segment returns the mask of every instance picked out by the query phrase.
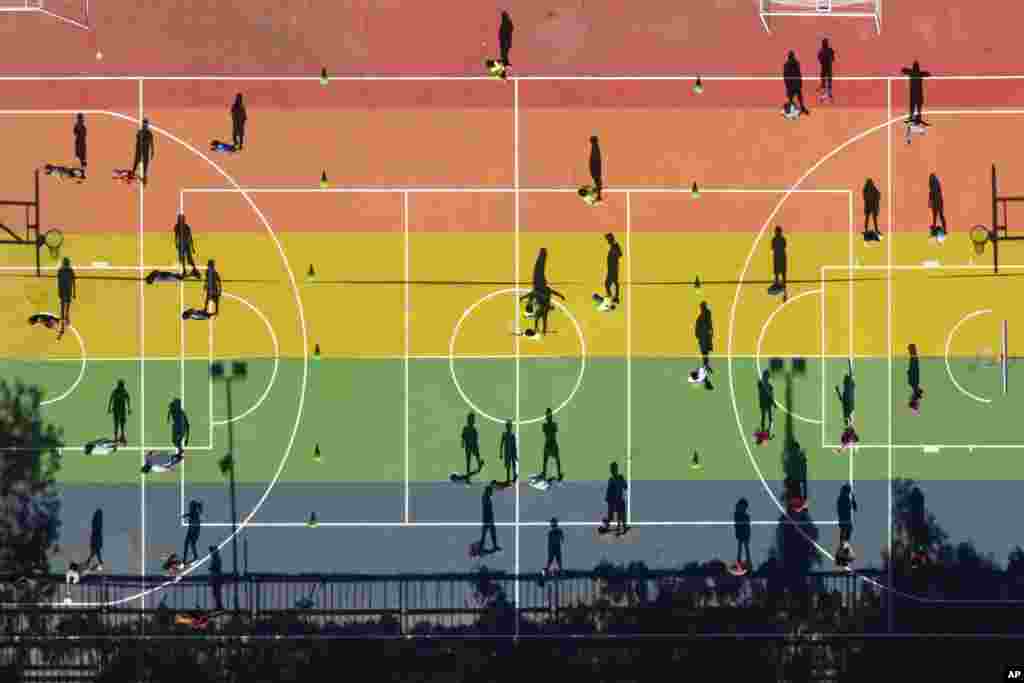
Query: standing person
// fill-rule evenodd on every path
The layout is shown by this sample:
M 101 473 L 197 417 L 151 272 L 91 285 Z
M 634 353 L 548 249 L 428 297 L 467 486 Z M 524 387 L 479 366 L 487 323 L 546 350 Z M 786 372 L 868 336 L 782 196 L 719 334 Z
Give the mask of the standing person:
M 624 478 L 619 472 L 618 464 L 613 461 L 610 465 L 610 475 L 606 489 L 605 501 L 607 505 L 607 514 L 601 531 L 605 533 L 611 530 L 611 525 L 617 522 L 619 535 L 625 534 L 628 530 L 626 523 L 626 504 L 625 497 L 627 493 L 628 485 Z
M 848 427 L 852 426 L 855 409 L 855 383 L 851 373 L 844 375 L 842 386 L 842 390 L 837 386 L 835 390 L 841 405 L 843 417 L 844 426 Z
M 121 378 L 109 397 L 107 414 L 113 414 L 114 432 L 113 440 L 122 445 L 127 445 L 126 432 L 125 433 L 127 416 L 131 414 L 130 397 L 125 386 L 125 381 Z
M 906 123 L 912 123 L 918 125 L 927 125 L 923 120 L 922 116 L 923 104 L 923 78 L 931 76 L 930 72 L 921 70 L 919 62 L 915 60 L 910 68 L 902 67 L 901 73 L 909 77 L 909 100 L 910 106 Z
M 558 424 L 554 422 L 551 408 L 547 408 L 545 414 L 545 419 L 542 425 L 542 430 L 544 438 L 542 477 L 545 481 L 548 479 L 547 475 L 548 463 L 549 459 L 553 459 L 557 469 L 557 477 L 558 481 L 563 481 L 563 474 L 560 459 L 559 447 L 557 441 Z
M 211 559 L 209 572 L 211 589 L 215 605 L 216 611 L 223 611 L 224 609 L 222 598 L 223 578 L 223 571 L 222 562 L 219 550 L 216 546 L 208 546 Z
M 878 218 L 880 211 L 880 205 L 881 193 L 871 178 L 868 177 L 863 188 L 864 214 L 864 237 L 865 241 L 877 241 L 881 239 L 881 235 L 878 225 Z M 869 232 L 869 220 L 873 220 L 874 229 L 873 233 Z
M 538 289 L 533 289 L 525 295 L 520 297 L 520 301 L 527 300 L 526 309 L 528 313 L 532 310 L 532 318 L 534 322 L 533 331 L 537 332 L 538 322 L 540 322 L 541 331 L 546 334 L 548 330 L 548 319 L 552 306 L 552 295 L 557 296 L 564 301 L 566 297 L 548 286 Z
M 770 371 L 766 368 L 758 382 L 758 391 L 760 414 L 760 435 L 758 438 L 758 444 L 763 443 L 763 438 L 773 438 L 774 416 L 775 401 L 774 396 L 774 388 L 770 381 Z
M 774 235 L 771 244 L 773 259 L 773 282 L 772 289 L 776 291 L 782 291 L 784 299 L 786 301 L 787 278 L 787 257 L 786 250 L 787 242 L 783 234 L 782 226 L 776 226 Z
M 220 274 L 216 270 L 214 260 L 210 259 L 207 265 L 207 270 L 204 285 L 204 292 L 205 296 L 204 307 L 204 312 L 209 313 L 209 304 L 214 303 L 214 310 L 211 315 L 215 316 L 219 314 L 219 303 L 222 293 L 222 286 Z
M 71 303 L 76 297 L 76 276 L 74 271 L 71 266 L 71 262 L 69 258 L 65 257 L 60 268 L 57 273 L 58 296 L 60 304 L 60 323 L 58 339 L 62 338 L 66 329 L 70 324 L 70 313 Z
M 929 207 L 932 213 L 931 235 L 941 242 L 945 237 L 947 233 L 947 228 L 946 219 L 944 213 L 944 206 L 942 190 L 940 182 L 935 173 L 931 173 L 928 180 L 929 188 Z M 941 228 L 938 226 L 941 221 Z
M 787 101 L 787 106 L 792 107 L 794 103 L 794 98 L 798 102 L 801 115 L 810 113 L 805 106 L 802 96 L 802 77 L 800 65 L 793 51 L 789 51 L 788 56 L 783 68 L 783 76 L 785 85 Z
M 481 554 L 485 553 L 486 538 L 489 531 L 492 542 L 492 549 L 490 552 L 496 553 L 501 551 L 501 547 L 497 544 L 496 529 L 493 506 L 493 495 L 497 482 L 492 480 L 484 489 L 482 497 L 482 526 L 479 546 Z
M 482 470 L 484 462 L 480 455 L 479 444 L 479 436 L 475 424 L 475 413 L 469 413 L 467 417 L 467 422 L 462 431 L 461 438 L 462 445 L 465 453 L 466 463 L 466 475 L 467 483 L 472 474 L 478 473 Z M 475 458 L 477 466 L 476 472 L 471 470 L 471 458 Z
M 563 569 L 562 548 L 564 541 L 564 531 L 559 527 L 557 518 L 552 518 L 550 522 L 550 528 L 548 534 L 548 546 L 547 561 L 542 573 L 545 577 L 559 573 Z
M 188 551 L 190 547 L 192 549 L 194 559 L 198 560 L 197 544 L 201 530 L 202 504 L 198 501 L 192 500 L 189 505 L 188 511 L 181 518 L 187 520 L 188 524 L 185 541 L 182 562 L 185 566 L 190 565 Z
M 839 528 L 840 534 L 839 543 L 841 548 L 848 546 L 852 538 L 853 525 L 852 518 L 852 513 L 857 511 L 857 506 L 855 498 L 853 494 L 851 485 L 847 483 L 842 486 L 837 502 L 837 518 L 839 522 Z
M 516 435 L 513 430 L 513 424 L 511 420 L 506 420 L 506 429 L 501 436 L 499 446 L 500 456 L 504 464 L 506 472 L 506 483 L 512 483 L 518 480 L 518 457 L 517 450 Z
M 510 66 L 509 56 L 509 52 L 511 48 L 514 26 L 507 11 L 501 11 L 501 22 L 499 28 L 500 61 L 506 66 Z
M 245 134 L 245 126 L 247 119 L 246 109 L 243 102 L 243 95 L 238 92 L 230 110 L 232 122 L 232 135 L 233 145 L 236 151 L 241 151 L 243 147 Z
M 697 381 L 703 381 L 706 388 L 711 389 L 710 376 L 712 372 L 709 360 L 709 355 L 713 349 L 713 325 L 710 308 L 706 302 L 701 302 L 699 306 L 699 313 L 695 325 L 695 334 L 702 359 L 702 364 L 697 376 Z
M 174 230 L 174 236 L 175 246 L 179 260 L 182 269 L 181 274 L 182 279 L 186 277 L 186 264 L 192 268 L 191 275 L 198 280 L 201 276 L 194 261 L 195 250 L 191 227 L 186 221 L 184 214 L 178 214 Z
M 594 135 L 589 138 L 591 149 L 589 161 L 589 169 L 596 193 L 596 201 L 602 201 L 603 180 L 602 165 L 602 155 L 598 137 Z
M 832 89 L 833 77 L 833 66 L 835 59 L 835 53 L 830 44 L 828 39 L 824 38 L 818 54 L 818 58 L 820 66 L 820 75 L 821 81 L 819 89 L 820 92 L 819 101 L 824 101 L 826 98 L 830 103 L 833 99 L 833 93 Z
M 614 237 L 613 233 L 606 233 L 605 238 L 609 246 L 607 257 L 607 266 L 605 284 L 606 296 L 616 305 L 620 303 L 619 263 L 622 258 L 623 254 L 621 247 Z M 614 284 L 614 297 L 611 289 Z
M 908 345 L 908 351 L 909 359 L 907 373 L 907 380 L 911 390 L 911 395 L 909 403 L 909 407 L 913 412 L 918 413 L 921 399 L 924 393 L 920 386 L 920 369 L 918 353 L 916 345 L 912 343 Z
M 750 549 L 751 527 L 751 519 L 748 512 L 749 504 L 746 498 L 741 498 L 736 505 L 734 513 L 734 528 L 738 546 L 736 563 L 737 567 L 741 569 L 745 567 L 748 571 L 752 566 Z M 746 557 L 746 564 L 744 565 L 742 558 L 745 550 Z
M 86 178 L 87 162 L 87 130 L 82 112 L 76 115 L 76 122 L 73 129 L 74 141 L 74 153 L 82 172 L 82 178 Z
M 149 164 L 155 156 L 154 147 L 154 140 L 152 132 L 150 128 L 148 119 L 143 119 L 142 124 L 136 135 L 135 148 L 135 154 L 132 168 L 136 176 L 139 177 L 139 168 L 141 164 L 141 182 L 146 186 L 148 179 L 148 168 Z
M 103 566 L 102 551 L 104 534 L 103 529 L 103 510 L 98 508 L 94 513 L 91 524 L 90 547 L 90 554 L 84 564 L 88 568 L 95 557 L 97 563 L 95 569 L 97 571 L 103 571 Z
M 190 437 L 190 424 L 181 404 L 181 399 L 175 397 L 170 404 L 167 417 L 167 421 L 172 424 L 172 442 L 177 450 L 176 455 L 180 456 L 184 453 L 183 444 L 188 445 Z

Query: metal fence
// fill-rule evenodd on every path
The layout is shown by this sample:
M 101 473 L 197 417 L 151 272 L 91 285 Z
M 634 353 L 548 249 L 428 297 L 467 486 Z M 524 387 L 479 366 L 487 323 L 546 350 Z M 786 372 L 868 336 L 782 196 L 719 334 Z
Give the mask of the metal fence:
M 483 615 L 501 607 L 514 612 L 522 623 L 557 623 L 580 611 L 662 608 L 705 610 L 712 608 L 763 608 L 776 592 L 771 574 L 753 574 L 741 578 L 714 571 L 675 571 L 612 569 L 606 571 L 568 572 L 546 580 L 539 574 L 515 575 L 484 570 L 469 574 L 415 575 L 288 575 L 256 574 L 222 577 L 221 590 L 224 608 L 252 619 L 273 618 L 282 615 L 298 616 L 311 625 L 347 625 L 393 619 L 403 634 L 434 626 L 455 627 L 475 625 Z M 141 617 L 168 611 L 212 610 L 215 606 L 214 585 L 209 576 L 190 575 L 169 583 L 166 577 L 111 576 L 93 575 L 72 586 L 65 586 L 63 577 L 48 577 L 56 586 L 52 603 L 28 613 L 64 616 L 77 613 L 98 614 L 102 624 L 109 627 L 134 625 Z M 805 577 L 812 606 L 828 603 L 849 613 L 877 604 L 877 593 L 858 575 L 845 572 L 815 572 Z M 9 610 L 23 605 L 9 602 L 3 605 Z M 17 627 L 8 619 L 8 633 Z

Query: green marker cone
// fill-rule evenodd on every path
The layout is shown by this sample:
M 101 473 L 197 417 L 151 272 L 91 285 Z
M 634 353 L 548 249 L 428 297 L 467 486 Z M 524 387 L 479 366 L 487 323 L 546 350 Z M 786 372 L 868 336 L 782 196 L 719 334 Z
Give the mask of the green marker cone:
M 695 199 L 700 197 L 700 193 L 698 188 L 698 184 L 695 182 L 693 182 L 691 190 L 691 194 L 694 199 L 695 197 Z
M 319 463 L 323 462 L 322 461 L 321 451 L 318 443 L 315 446 L 313 457 L 314 462 Z
M 315 344 L 314 352 L 313 356 L 316 361 L 320 360 L 321 356 L 321 350 L 319 344 Z
M 321 69 L 320 76 L 320 85 L 324 86 L 328 85 L 329 80 L 328 77 L 327 70 L 325 67 Z
M 312 512 L 310 517 L 306 524 L 307 528 L 315 528 L 319 526 L 319 523 L 315 512 Z
M 327 175 L 325 169 L 322 173 L 320 181 L 320 189 L 328 189 L 328 180 Z
M 693 92 L 698 95 L 702 93 L 704 89 L 702 83 L 701 78 L 698 76 L 695 83 L 693 87 Z
M 698 452 L 694 451 L 691 462 L 691 469 L 697 470 L 702 469 L 702 465 L 699 458 Z

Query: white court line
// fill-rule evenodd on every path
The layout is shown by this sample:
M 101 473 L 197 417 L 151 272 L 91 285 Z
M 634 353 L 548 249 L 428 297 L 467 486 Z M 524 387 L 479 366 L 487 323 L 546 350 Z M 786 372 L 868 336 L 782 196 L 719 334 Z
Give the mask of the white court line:
M 537 187 L 533 188 L 513 187 L 485 187 L 451 186 L 425 187 L 352 186 L 321 189 L 317 187 L 275 187 L 231 188 L 218 187 L 192 188 L 181 188 L 180 206 L 184 206 L 184 197 L 185 193 L 202 194 L 304 194 L 308 193 L 329 194 L 345 194 L 360 193 L 393 194 L 406 193 L 413 194 L 466 193 L 475 194 L 498 193 L 510 194 L 521 193 L 576 194 L 579 187 Z M 692 187 L 641 187 L 624 186 L 602 188 L 602 194 L 690 194 Z M 784 189 L 705 188 L 701 187 L 700 194 L 760 194 L 783 195 L 788 191 Z M 850 193 L 850 190 L 821 189 L 794 190 L 793 194 L 817 194 Z
M 631 286 L 627 280 L 626 291 L 627 304 L 626 309 L 626 451 L 626 478 L 627 482 L 626 499 L 627 506 L 626 515 L 626 526 L 631 525 L 632 477 L 631 473 L 632 457 L 632 317 L 631 313 L 633 303 Z M 631 220 L 631 193 L 626 193 L 626 270 L 628 278 L 632 278 L 631 259 L 631 237 L 632 233 Z
M 968 314 L 964 316 L 952 327 L 945 340 L 944 353 L 944 362 L 947 374 L 950 380 L 956 389 L 969 398 L 981 403 L 986 404 L 992 403 L 991 399 L 987 399 L 976 395 L 964 389 L 956 379 L 952 371 L 950 363 L 950 350 L 953 338 L 960 327 L 969 320 L 984 314 L 992 314 L 992 309 L 980 309 Z
M 519 81 L 514 81 L 513 86 L 513 143 L 514 227 L 514 243 L 513 250 L 515 287 L 520 287 L 520 217 L 519 142 Z M 515 439 L 517 460 L 521 455 L 519 447 L 520 443 L 520 402 L 521 398 L 520 373 L 520 338 L 518 334 L 513 337 L 515 358 L 514 366 L 515 378 Z M 520 572 L 520 485 L 516 480 L 515 491 L 514 572 L 517 576 Z M 513 294 L 513 319 L 516 329 L 519 324 L 519 303 L 518 296 Z M 514 591 L 514 604 L 518 607 L 520 603 L 520 582 L 516 581 Z M 518 478 L 519 464 L 514 462 L 514 478 Z M 516 619 L 515 634 L 519 634 L 519 619 Z
M 353 528 L 468 528 L 480 529 L 480 522 L 410 522 L 406 523 L 392 522 L 326 522 L 318 521 L 318 527 Z M 732 527 L 736 523 L 732 520 L 726 521 L 640 521 L 630 523 L 631 527 Z M 550 521 L 513 521 L 511 522 L 496 522 L 495 526 L 500 528 L 541 527 L 550 527 Z M 293 528 L 308 527 L 308 522 L 253 522 L 247 526 L 269 528 Z M 559 520 L 559 527 L 574 527 L 595 528 L 601 526 L 602 522 L 579 522 Z M 777 526 L 781 523 L 777 520 L 750 521 L 753 526 Z M 231 522 L 210 522 L 203 520 L 203 527 L 231 527 Z M 838 520 L 814 521 L 815 525 L 839 526 Z
M 140 609 L 145 609 L 147 591 L 144 578 L 146 574 L 146 547 L 147 543 L 146 526 L 146 476 L 140 473 L 140 521 L 141 529 L 140 552 L 140 573 L 143 578 Z M 139 200 L 138 245 L 138 263 L 140 270 L 145 263 L 144 248 L 144 191 L 142 183 L 136 183 Z M 139 415 L 140 422 L 139 443 L 144 445 L 146 437 L 145 407 L 146 403 L 145 388 L 145 361 L 140 359 L 140 388 Z M 145 359 L 145 282 L 139 279 L 139 357 Z M 138 83 L 138 116 L 136 124 L 141 129 L 143 117 L 143 83 L 140 79 Z M 145 466 L 145 454 L 140 452 L 140 464 Z
M 410 518 L 410 385 L 409 363 L 411 344 L 411 289 L 409 283 L 411 279 L 411 249 L 409 227 L 408 193 L 403 193 L 402 198 L 403 245 L 404 292 L 404 341 L 402 358 L 403 362 L 404 412 L 403 450 L 404 456 L 403 522 L 407 522 Z
M 80 347 L 81 355 L 80 361 L 81 365 L 77 378 L 66 391 L 57 397 L 40 402 L 40 407 L 52 404 L 67 398 L 78 386 L 81 382 L 85 373 L 87 362 L 87 352 L 82 338 L 80 334 L 74 326 L 68 324 L 66 329 L 70 329 L 78 341 Z M 48 315 L 55 315 L 51 313 Z
M 265 74 L 205 75 L 22 75 L 0 76 L 0 82 L 37 81 L 71 82 L 82 81 L 134 81 L 261 82 L 320 82 L 320 75 Z M 706 75 L 694 73 L 669 75 L 622 75 L 612 76 L 590 75 L 517 75 L 508 77 L 509 81 L 585 81 L 604 82 L 642 81 L 691 82 L 699 76 L 703 82 L 783 82 L 783 76 L 743 75 Z M 488 75 L 454 75 L 434 74 L 412 75 L 360 74 L 330 75 L 329 82 L 493 82 L 493 77 Z M 989 75 L 935 75 L 928 77 L 928 81 L 995 81 L 1024 80 L 1024 75 L 1007 74 Z M 891 76 L 873 75 L 849 75 L 845 76 L 835 76 L 832 80 L 842 82 L 904 82 L 910 79 L 904 75 Z M 818 76 L 803 76 L 802 81 L 817 82 Z
M 806 296 L 817 294 L 825 295 L 822 289 L 817 290 L 809 290 L 789 299 L 778 306 L 768 317 L 762 327 L 756 344 L 754 357 L 755 361 L 755 371 L 757 380 L 760 381 L 762 374 L 760 363 L 761 357 L 761 349 L 764 337 L 768 328 L 778 313 L 784 308 L 790 304 Z M 789 413 L 795 418 L 811 424 L 822 424 L 825 419 L 819 420 L 805 417 L 790 411 L 776 398 L 774 402 L 777 407 L 785 413 Z M 824 364 L 822 364 L 822 371 L 824 374 Z
M 893 126 L 888 126 L 886 131 L 887 147 L 887 201 L 888 205 L 887 244 L 887 309 L 888 381 L 888 433 L 887 438 L 890 445 L 887 448 L 887 549 L 891 558 L 893 551 L 893 522 L 894 510 L 893 491 L 894 451 L 892 447 L 894 430 L 894 395 L 893 378 L 894 355 L 893 312 L 894 304 L 892 278 L 893 252 L 893 243 L 895 235 L 894 210 L 895 205 L 892 146 Z M 887 81 L 886 88 L 887 121 L 893 120 L 892 109 L 892 83 Z M 894 629 L 894 613 L 891 600 L 887 604 L 888 624 L 890 634 Z M 888 584 L 894 586 L 894 563 L 890 562 L 888 566 Z
M 263 322 L 271 338 L 274 349 L 274 362 L 271 377 L 262 395 L 249 409 L 237 416 L 233 417 L 229 420 L 211 420 L 213 426 L 224 426 L 230 423 L 237 423 L 259 408 L 268 396 L 276 381 L 279 367 L 279 346 L 277 337 L 273 327 L 263 312 L 244 298 L 222 291 L 222 296 L 235 300 L 251 309 Z M 211 446 L 213 442 L 211 438 Z

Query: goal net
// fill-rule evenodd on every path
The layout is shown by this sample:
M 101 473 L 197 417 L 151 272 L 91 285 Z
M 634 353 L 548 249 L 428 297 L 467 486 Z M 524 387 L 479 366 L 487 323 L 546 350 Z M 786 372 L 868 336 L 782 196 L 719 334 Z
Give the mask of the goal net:
M 877 33 L 881 32 L 881 8 L 882 0 L 760 0 L 760 18 L 765 31 L 771 33 L 770 22 L 771 17 L 804 17 L 809 16 L 832 17 L 869 18 L 874 20 Z
M 67 24 L 84 29 L 90 29 L 89 16 L 89 0 L 0 0 L 0 13 L 31 12 L 46 15 Z

